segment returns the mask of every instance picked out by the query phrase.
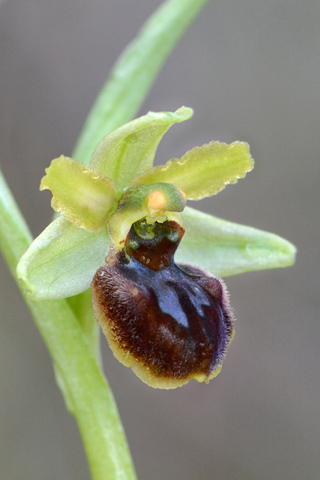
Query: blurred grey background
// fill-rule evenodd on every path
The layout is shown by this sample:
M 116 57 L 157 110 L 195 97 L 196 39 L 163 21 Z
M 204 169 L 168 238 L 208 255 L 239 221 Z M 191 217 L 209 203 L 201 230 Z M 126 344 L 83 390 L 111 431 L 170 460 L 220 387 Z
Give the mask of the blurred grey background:
M 189 148 L 212 140 L 249 142 L 256 163 L 255 170 L 235 186 L 229 186 L 218 196 L 199 203 L 198 207 L 221 217 L 278 233 L 296 244 L 299 250 L 296 265 L 290 268 L 250 273 L 226 279 L 237 318 L 236 335 L 220 375 L 208 385 L 193 383 L 174 391 L 151 390 L 114 359 L 106 342 L 102 341 L 105 369 L 118 403 L 140 480 L 314 480 L 319 478 L 320 464 L 319 361 L 319 220 L 320 4 L 318 0 L 284 2 L 280 0 L 217 0 L 209 3 L 186 34 L 164 67 L 140 113 L 150 110 L 173 110 L 184 104 L 194 108 L 195 116 L 183 125 L 174 126 L 163 140 L 157 155 L 157 163 L 181 155 Z M 38 191 L 40 179 L 51 159 L 62 154 L 70 155 L 86 116 L 116 58 L 160 2 L 155 0 L 7 0 L 0 7 L 1 109 L 0 113 L 1 167 L 35 235 L 39 234 L 51 219 L 50 194 Z M 49 355 L 1 257 L 0 389 L 0 478 L 6 480 L 88 480 L 89 473 L 75 421 L 66 411 L 59 391 L 55 384 Z

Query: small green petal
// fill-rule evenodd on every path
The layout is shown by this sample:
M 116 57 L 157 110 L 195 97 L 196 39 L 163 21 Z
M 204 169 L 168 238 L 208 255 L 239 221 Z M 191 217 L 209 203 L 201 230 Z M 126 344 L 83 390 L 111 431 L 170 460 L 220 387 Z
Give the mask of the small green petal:
M 51 203 L 53 209 L 60 213 L 72 223 L 91 232 L 96 231 L 106 225 L 109 217 L 116 208 L 116 200 L 113 182 L 108 178 L 103 175 L 98 173 L 79 162 L 67 157 L 61 156 L 51 162 L 51 165 L 45 170 L 46 174 L 42 179 L 39 190 L 50 189 L 53 195 Z
M 164 183 L 157 183 L 150 185 L 140 185 L 126 190 L 120 200 L 118 209 L 116 213 L 110 217 L 108 225 L 112 240 L 116 248 L 120 248 L 126 239 L 132 224 L 145 217 L 148 223 L 152 223 L 156 221 L 163 222 L 168 218 L 175 219 L 180 223 L 179 218 L 168 212 L 182 212 L 186 204 L 186 198 L 184 193 L 172 184 Z
M 288 241 L 274 234 L 246 226 L 226 221 L 187 207 L 181 215 L 185 226 L 186 232 L 176 254 L 176 261 L 199 266 L 216 276 L 223 277 L 251 271 L 290 266 L 295 262 L 296 247 Z
M 91 233 L 77 227 L 61 216 L 48 226 L 34 241 L 20 260 L 17 269 L 17 276 L 27 290 L 30 298 L 34 300 L 59 299 L 75 295 L 84 291 L 89 287 L 95 273 L 104 262 L 110 243 L 110 238 L 106 228 L 101 229 L 97 232 Z
M 217 193 L 230 183 L 236 183 L 239 178 L 243 178 L 248 171 L 252 170 L 254 164 L 250 155 L 248 143 L 242 142 L 235 142 L 228 144 L 217 142 L 211 142 L 200 147 L 196 147 L 189 151 L 180 159 L 173 159 L 169 161 L 163 166 L 157 166 L 143 173 L 133 181 L 134 184 L 160 182 L 170 182 L 183 190 L 186 194 L 188 199 L 197 200 Z
M 95 171 L 101 172 L 115 182 L 116 187 L 117 199 L 121 196 L 125 188 L 129 186 L 132 180 L 135 176 L 152 167 L 155 154 L 158 145 L 161 139 L 168 129 L 175 123 L 181 122 L 190 118 L 193 112 L 191 108 L 182 107 L 175 112 L 150 112 L 146 115 L 129 122 L 103 138 L 96 148 L 91 158 L 90 165 Z

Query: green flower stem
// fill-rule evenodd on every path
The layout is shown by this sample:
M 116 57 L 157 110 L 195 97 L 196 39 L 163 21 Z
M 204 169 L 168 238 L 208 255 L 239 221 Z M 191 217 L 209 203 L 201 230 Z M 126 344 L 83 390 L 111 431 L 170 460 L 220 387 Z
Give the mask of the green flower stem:
M 99 340 L 100 336 L 100 328 L 97 323 L 95 319 L 93 310 L 92 306 L 91 289 L 88 289 L 82 293 L 68 298 L 67 301 L 78 321 L 79 322 L 86 340 L 89 345 L 93 354 L 97 361 L 100 367 L 102 363 L 100 348 L 100 344 Z
M 83 440 L 93 480 L 135 480 L 135 475 L 123 430 L 111 391 L 95 359 L 82 331 L 80 324 L 65 300 L 40 302 L 33 302 L 28 299 L 24 290 L 20 287 L 23 295 L 38 328 L 49 350 L 63 386 L 62 390 L 68 407 L 76 418 Z M 32 239 L 30 232 L 0 171 L 0 246 L 12 275 L 16 279 L 16 264 L 29 245 Z
M 71 157 L 88 165 L 92 152 L 100 140 L 107 134 L 133 118 L 137 112 L 148 93 L 154 80 L 172 49 L 196 16 L 209 0 L 168 0 L 149 18 L 134 41 L 129 45 L 116 63 L 108 80 L 98 96 L 88 117 L 73 154 Z

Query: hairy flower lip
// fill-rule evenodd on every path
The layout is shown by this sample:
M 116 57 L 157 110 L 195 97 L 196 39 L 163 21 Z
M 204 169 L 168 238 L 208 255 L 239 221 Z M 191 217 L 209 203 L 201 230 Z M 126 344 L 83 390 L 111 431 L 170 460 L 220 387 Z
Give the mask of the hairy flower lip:
M 161 388 L 174 388 L 182 385 L 193 379 L 207 382 L 219 373 L 226 349 L 232 338 L 233 320 L 225 287 L 222 281 L 190 265 L 176 265 L 173 260 L 173 255 L 182 236 L 178 240 L 165 242 L 169 251 L 166 264 L 161 266 L 156 262 L 158 268 L 150 268 L 141 258 L 145 252 L 144 248 L 133 250 L 136 256 L 130 255 L 130 247 L 108 257 L 106 265 L 98 270 L 92 282 L 93 302 L 96 317 L 116 357 L 125 365 L 130 367 L 143 381 L 151 386 Z M 151 256 L 153 248 L 157 249 L 157 241 L 162 246 L 164 237 L 168 239 L 169 229 L 182 228 L 174 222 L 165 222 L 156 227 L 157 234 L 155 239 L 139 239 L 143 248 L 146 242 Z

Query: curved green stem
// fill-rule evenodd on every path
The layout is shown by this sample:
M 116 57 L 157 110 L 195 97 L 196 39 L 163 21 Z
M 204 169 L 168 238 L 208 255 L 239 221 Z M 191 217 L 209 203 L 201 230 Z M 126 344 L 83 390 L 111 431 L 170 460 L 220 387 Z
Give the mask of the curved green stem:
M 87 342 L 80 324 L 68 304 L 65 300 L 40 302 L 31 302 L 24 291 L 20 286 L 23 296 L 34 318 L 36 324 L 49 350 L 63 386 L 62 390 L 68 407 L 75 417 L 79 427 L 87 455 L 90 469 L 94 480 L 132 480 L 136 478 L 119 415 L 110 389 Z M 19 259 L 31 242 L 31 234 L 0 171 L 0 246 L 12 275 L 16 279 L 15 269 Z

